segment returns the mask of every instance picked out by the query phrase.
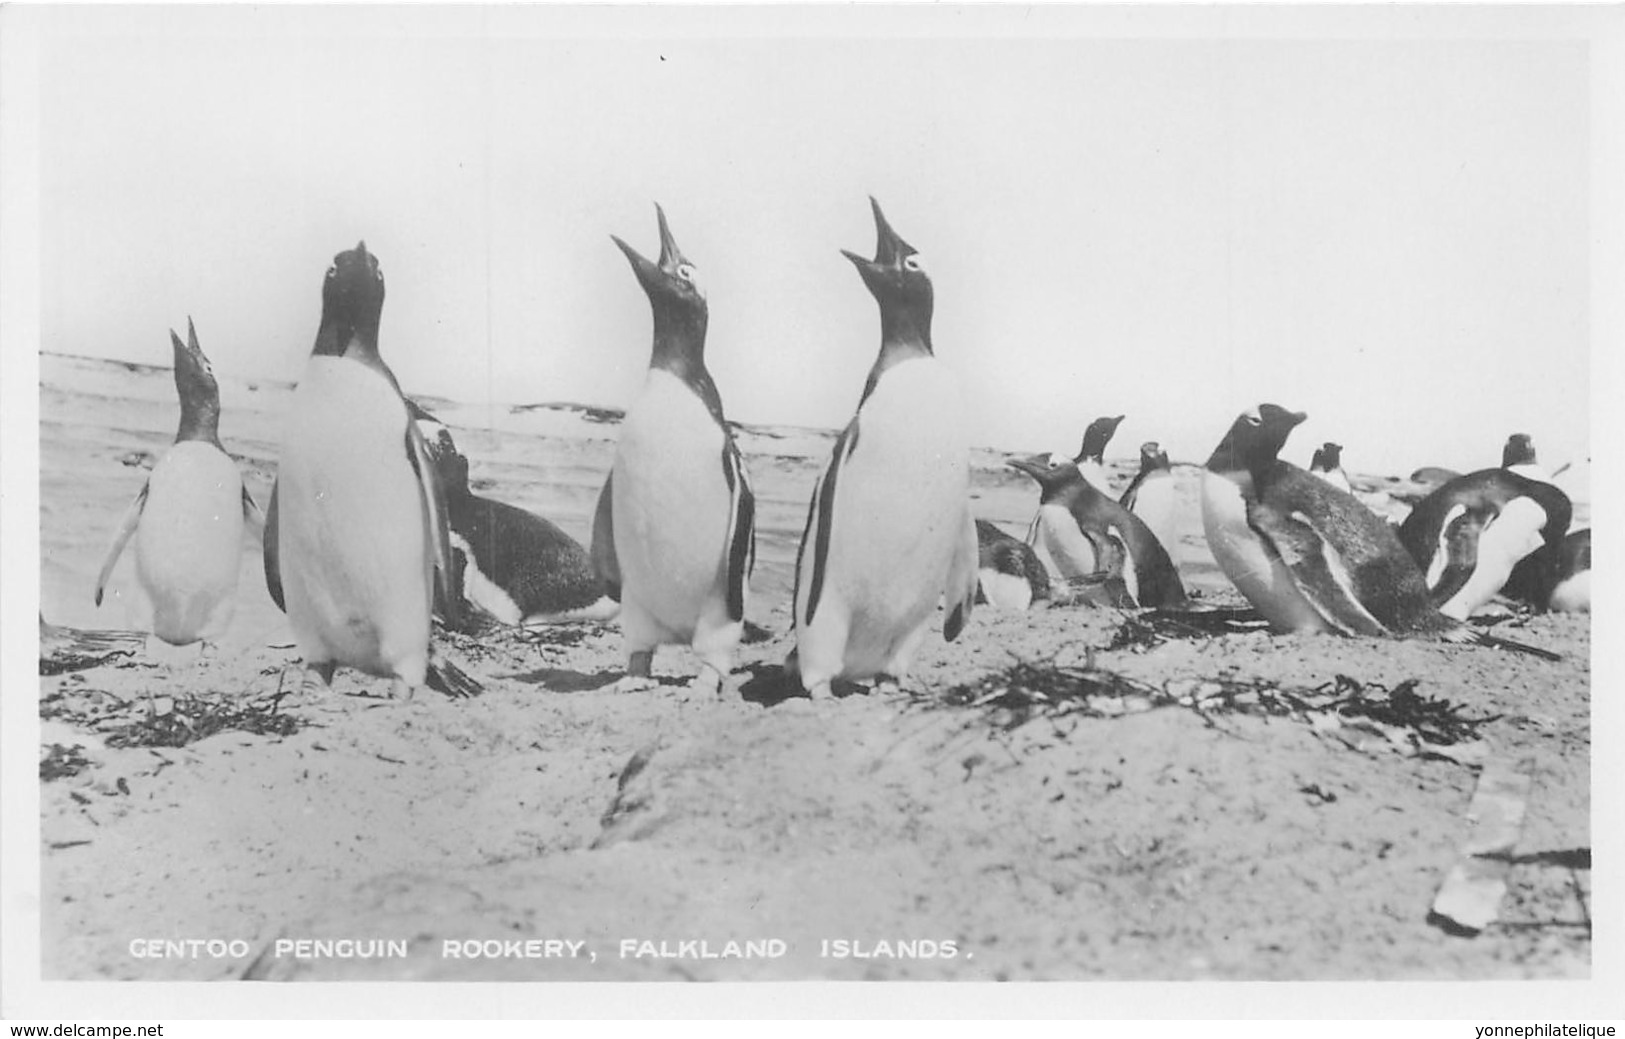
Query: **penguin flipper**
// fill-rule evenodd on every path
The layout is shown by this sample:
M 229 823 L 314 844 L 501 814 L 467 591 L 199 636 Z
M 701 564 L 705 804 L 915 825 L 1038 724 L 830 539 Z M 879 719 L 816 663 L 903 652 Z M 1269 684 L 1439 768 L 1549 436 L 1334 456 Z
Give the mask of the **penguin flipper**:
M 1346 566 L 1332 545 L 1298 512 L 1284 517 L 1274 509 L 1257 507 L 1249 502 L 1248 522 L 1287 568 L 1298 591 L 1329 626 L 1345 635 L 1385 636 L 1391 633 L 1360 601 Z
M 967 507 L 964 523 L 964 532 L 949 567 L 946 594 L 948 612 L 943 629 L 944 639 L 951 642 L 957 638 L 971 614 L 979 586 L 979 543 L 974 520 Z
M 283 589 L 280 578 L 278 534 L 277 482 L 273 482 L 272 489 L 265 514 L 262 541 L 263 567 L 268 593 L 279 610 L 286 612 Z
M 405 430 L 405 447 L 419 484 L 420 499 L 423 503 L 432 564 L 433 592 L 436 611 L 454 627 L 461 623 L 460 614 L 451 585 L 451 552 L 449 536 L 449 524 L 442 492 L 435 467 L 417 423 L 408 419 Z
M 837 440 L 832 451 L 831 462 L 815 487 L 797 565 L 797 594 L 799 598 L 801 562 L 810 544 L 813 550 L 813 567 L 809 578 L 803 625 L 811 625 L 820 600 L 827 569 L 829 548 L 831 543 L 834 501 L 840 469 L 855 449 L 859 438 L 859 419 L 855 416 Z M 975 571 L 973 554 L 972 576 Z
M 613 536 L 612 472 L 605 482 L 596 507 L 590 551 L 590 556 L 594 572 L 605 587 L 607 595 L 615 602 L 620 602 L 621 592 L 621 579 Z
M 1443 566 L 1429 591 L 1429 597 L 1436 606 L 1447 602 L 1468 582 L 1474 571 L 1478 554 L 1480 536 L 1490 518 L 1481 512 L 1468 511 L 1452 518 L 1441 531 L 1438 550 L 1443 557 Z
M 266 517 L 249 492 L 245 484 L 241 492 L 242 503 L 245 519 L 262 527 L 266 522 Z
M 95 605 L 100 606 L 102 602 L 106 583 L 117 561 L 129 540 L 137 529 L 149 493 L 150 483 L 144 483 L 141 489 L 123 515 L 110 548 L 97 579 L 94 596 Z
M 743 621 L 748 579 L 754 567 L 755 553 L 755 500 L 741 454 L 730 436 L 725 442 L 722 458 L 723 469 L 731 494 L 728 539 L 728 616 L 735 621 Z

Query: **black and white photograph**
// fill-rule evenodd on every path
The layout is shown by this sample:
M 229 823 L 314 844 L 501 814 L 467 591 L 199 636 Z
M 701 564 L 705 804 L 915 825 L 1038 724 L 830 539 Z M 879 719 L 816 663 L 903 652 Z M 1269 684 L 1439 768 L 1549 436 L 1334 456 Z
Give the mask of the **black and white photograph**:
M 1622 10 L 1620 6 L 13 6 L 0 11 L 0 221 L 4 226 L 6 1016 L 41 1017 L 85 982 L 130 999 L 175 990 L 221 1017 L 295 1014 L 309 991 L 353 996 L 357 1014 L 435 1014 L 442 982 L 522 982 L 461 1015 L 534 1013 L 567 994 L 581 1013 L 626 1013 L 646 982 L 1049 982 L 1018 986 L 687 986 L 773 1015 L 829 1016 L 849 998 L 1007 1014 L 1025 997 L 1062 1016 L 1449 1016 L 1621 1017 L 1618 869 L 1593 876 L 1593 847 L 1618 851 L 1618 657 L 1592 654 L 1592 517 L 1620 442 Z M 1266 1011 L 1242 982 L 1283 982 Z

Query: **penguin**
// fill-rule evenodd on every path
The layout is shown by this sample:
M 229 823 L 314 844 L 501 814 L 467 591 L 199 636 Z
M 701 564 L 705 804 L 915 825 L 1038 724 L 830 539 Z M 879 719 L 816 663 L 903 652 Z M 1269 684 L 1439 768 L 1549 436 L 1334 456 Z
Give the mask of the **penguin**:
M 1508 439 L 1501 468 L 1480 470 L 1448 481 L 1417 504 L 1399 527 L 1399 538 L 1422 571 L 1433 600 L 1444 615 L 1463 621 L 1501 591 L 1543 609 L 1554 588 L 1561 545 L 1572 518 L 1572 504 L 1562 491 L 1538 475 L 1529 438 L 1520 434 Z
M 451 591 L 503 624 L 515 626 L 578 620 L 607 620 L 617 613 L 620 606 L 607 596 L 587 550 L 551 521 L 516 507 L 472 494 L 469 483 L 469 460 L 459 452 L 448 428 L 409 397 L 407 407 L 422 434 L 445 496 L 451 552 Z
M 361 244 L 336 256 L 323 281 L 321 319 L 310 358 L 289 405 L 282 438 L 278 472 L 267 514 L 264 557 L 268 591 L 288 616 L 303 662 L 328 685 L 339 664 L 392 680 L 391 695 L 408 699 L 424 684 L 450 696 L 474 695 L 480 686 L 449 661 L 436 659 L 431 639 L 434 611 L 455 623 L 459 618 L 449 594 L 450 551 L 445 501 L 429 451 L 395 377 L 379 353 L 379 329 L 386 284 L 377 259 Z
M 1176 567 L 1180 561 L 1180 544 L 1177 525 L 1179 510 L 1178 493 L 1167 454 L 1155 440 L 1141 444 L 1141 466 L 1118 502 L 1145 523 Z
M 1571 532 L 1564 538 L 1559 551 L 1552 591 L 1547 600 L 1546 609 L 1559 612 L 1590 612 L 1591 528 Z
M 1005 532 L 989 521 L 977 519 L 975 523 L 979 546 L 978 575 L 979 589 L 978 604 L 985 602 L 1003 609 L 1026 610 L 1035 602 L 1046 600 L 1050 597 L 1050 579 L 1047 571 L 1031 546 Z
M 964 404 L 957 376 L 935 356 L 931 332 L 935 290 L 918 251 L 899 236 L 871 196 L 878 245 L 872 260 L 842 249 L 878 303 L 882 339 L 855 414 L 836 441 L 829 464 L 816 483 L 797 559 L 793 601 L 797 645 L 786 662 L 786 674 L 816 701 L 829 699 L 833 680 L 879 678 L 887 687 L 904 681 L 940 601 L 946 609 L 943 637 L 954 641 L 971 616 L 978 584 L 979 542 L 970 507 L 969 443 L 964 431 Z
M 218 386 L 209 360 L 200 347 L 190 317 L 186 343 L 171 329 L 175 379 L 182 412 L 174 443 L 156 465 L 121 520 L 95 585 L 94 602 L 100 606 L 108 579 L 126 544 L 135 536 L 138 579 L 152 606 L 152 634 L 168 644 L 182 646 L 202 641 L 207 648 L 224 634 L 235 612 L 245 516 L 256 523 L 264 519 L 245 486 L 236 464 L 223 448 L 218 435 L 220 408 Z
M 1202 491 L 1204 531 L 1216 561 L 1225 574 L 1275 629 L 1295 632 L 1333 631 L 1347 635 L 1429 636 L 1519 650 L 1552 659 L 1557 655 L 1476 632 L 1434 608 L 1421 572 L 1389 524 L 1348 494 L 1277 457 L 1291 431 L 1308 416 L 1264 403 L 1255 412 L 1239 416 L 1207 462 Z
M 658 262 L 650 262 L 619 237 L 610 236 L 626 256 L 653 309 L 652 349 L 645 384 L 624 418 L 612 469 L 601 493 L 594 525 L 592 554 L 596 570 L 610 597 L 618 601 L 628 666 L 618 687 L 624 691 L 655 686 L 651 671 L 655 649 L 666 644 L 690 644 L 702 665 L 690 691 L 705 697 L 720 695 L 742 635 L 749 582 L 755 558 L 755 501 L 743 457 L 725 420 L 721 398 L 703 359 L 709 307 L 697 267 L 683 255 L 673 237 L 663 210 L 656 204 L 661 249 Z
M 1553 478 L 1550 472 L 1538 462 L 1532 438 L 1529 434 L 1515 433 L 1510 435 L 1503 448 L 1501 468 L 1529 479 L 1551 483 Z
M 1352 487 L 1346 474 L 1341 465 L 1341 457 L 1342 445 L 1328 441 L 1315 451 L 1310 466 L 1310 472 L 1345 493 L 1352 493 Z
M 1186 593 L 1170 556 L 1146 524 L 1122 505 L 1085 481 L 1075 464 L 1045 454 L 1011 459 L 1006 463 L 1032 477 L 1041 487 L 1040 505 L 1030 533 L 1030 542 L 1061 579 L 1074 584 L 1103 581 L 1104 604 L 1119 607 L 1184 607 L 1187 603 Z
M 1104 467 L 1103 452 L 1126 415 L 1098 417 L 1086 429 L 1079 452 L 1074 461 L 1080 472 L 1089 483 L 1108 496 L 1113 493 Z

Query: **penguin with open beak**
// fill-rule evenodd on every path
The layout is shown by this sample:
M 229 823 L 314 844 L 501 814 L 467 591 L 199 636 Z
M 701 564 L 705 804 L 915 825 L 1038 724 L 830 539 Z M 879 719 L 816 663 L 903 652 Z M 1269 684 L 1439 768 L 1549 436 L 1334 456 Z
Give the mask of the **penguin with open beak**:
M 156 465 L 122 518 L 97 579 L 93 601 L 99 606 L 115 564 L 132 536 L 136 542 L 137 578 L 152 606 L 152 634 L 171 645 L 212 644 L 223 635 L 235 613 L 245 517 L 256 522 L 264 522 L 234 460 L 226 453 L 219 439 L 220 402 L 217 381 L 189 317 L 187 341 L 170 331 L 181 416 L 174 443 Z
M 969 451 L 959 379 L 935 354 L 932 338 L 934 288 L 919 253 L 893 230 L 877 202 L 870 198 L 878 238 L 874 259 L 843 250 L 880 307 L 881 342 L 855 414 L 835 443 L 829 463 L 815 488 L 797 561 L 794 603 L 797 644 L 785 669 L 816 701 L 830 697 L 832 681 L 878 678 L 889 684 L 904 681 L 940 603 L 946 607 L 943 636 L 955 640 L 970 616 L 978 585 L 978 539 L 970 507 Z
M 653 343 L 646 380 L 622 423 L 612 471 L 600 495 L 593 531 L 592 554 L 595 569 L 612 597 L 618 599 L 628 666 L 619 688 L 627 691 L 655 686 L 651 668 L 656 648 L 671 644 L 691 646 L 702 667 L 690 688 L 704 698 L 720 695 L 743 632 L 749 580 L 755 558 L 755 502 L 744 461 L 724 417 L 721 398 L 704 359 L 709 306 L 697 267 L 680 251 L 661 208 L 656 206 L 661 248 L 658 261 L 652 263 L 620 238 L 611 237 L 628 259 L 653 311 Z

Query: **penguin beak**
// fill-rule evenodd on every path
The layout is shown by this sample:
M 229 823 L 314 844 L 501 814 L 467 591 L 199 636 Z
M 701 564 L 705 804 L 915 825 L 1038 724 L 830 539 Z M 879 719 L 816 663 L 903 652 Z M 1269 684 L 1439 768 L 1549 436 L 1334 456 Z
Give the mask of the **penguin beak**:
M 675 275 L 679 265 L 689 262 L 681 252 L 670 230 L 666 216 L 658 201 L 655 205 L 661 245 L 661 251 L 657 266 L 668 274 Z
M 685 283 L 678 271 L 680 266 L 692 264 L 682 253 L 671 232 L 662 207 L 655 203 L 661 246 L 658 262 L 651 262 L 617 236 L 611 235 L 612 239 L 628 258 L 636 275 L 646 291 L 652 292 L 658 290 L 669 294 L 673 288 Z
M 855 264 L 866 279 L 872 274 L 887 270 L 900 270 L 905 258 L 918 251 L 899 236 L 888 222 L 877 201 L 872 195 L 870 199 L 877 230 L 877 242 L 875 256 L 872 261 L 847 250 L 841 250 L 842 254 Z
M 1008 459 L 1006 463 L 1008 467 L 1016 469 L 1036 479 L 1040 479 L 1043 473 L 1050 468 L 1048 455 L 1037 454 L 1026 458 L 1019 457 Z

